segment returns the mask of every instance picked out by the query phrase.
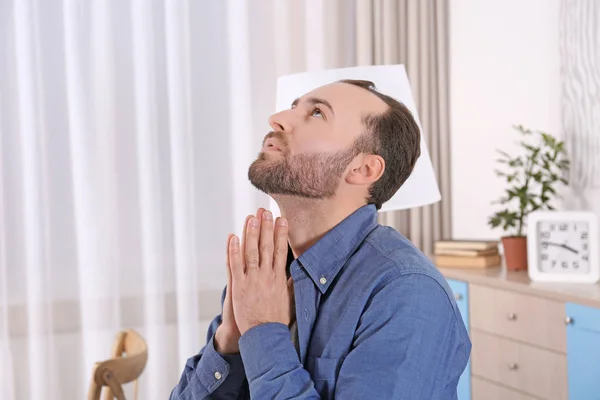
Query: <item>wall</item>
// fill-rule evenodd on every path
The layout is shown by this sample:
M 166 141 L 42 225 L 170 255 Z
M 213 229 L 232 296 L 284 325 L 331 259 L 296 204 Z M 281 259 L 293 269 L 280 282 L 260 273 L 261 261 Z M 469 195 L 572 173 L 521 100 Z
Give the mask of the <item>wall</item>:
M 488 228 L 487 220 L 493 209 L 490 203 L 500 197 L 504 188 L 502 181 L 495 176 L 495 149 L 500 148 L 510 152 L 518 135 L 510 126 L 519 124 L 561 135 L 560 102 L 559 12 L 560 0 L 506 0 L 502 1 L 450 0 L 450 15 L 451 148 L 452 212 L 452 237 L 457 238 L 484 238 L 497 239 L 502 232 Z

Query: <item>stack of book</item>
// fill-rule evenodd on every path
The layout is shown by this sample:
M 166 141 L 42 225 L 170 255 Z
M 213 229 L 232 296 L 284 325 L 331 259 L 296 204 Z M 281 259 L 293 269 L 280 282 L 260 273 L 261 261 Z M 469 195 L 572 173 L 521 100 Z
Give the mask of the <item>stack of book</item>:
M 498 252 L 498 241 L 464 240 L 442 240 L 435 243 L 434 247 L 435 263 L 438 267 L 445 268 L 484 268 L 497 266 L 501 265 L 501 257 Z

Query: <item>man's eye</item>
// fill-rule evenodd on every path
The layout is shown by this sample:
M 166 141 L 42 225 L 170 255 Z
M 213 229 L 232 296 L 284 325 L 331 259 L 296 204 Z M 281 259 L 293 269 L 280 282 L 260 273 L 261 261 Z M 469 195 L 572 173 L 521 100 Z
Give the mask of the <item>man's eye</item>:
M 315 107 L 311 113 L 311 116 L 315 116 L 322 117 L 324 116 L 321 110 L 317 107 Z

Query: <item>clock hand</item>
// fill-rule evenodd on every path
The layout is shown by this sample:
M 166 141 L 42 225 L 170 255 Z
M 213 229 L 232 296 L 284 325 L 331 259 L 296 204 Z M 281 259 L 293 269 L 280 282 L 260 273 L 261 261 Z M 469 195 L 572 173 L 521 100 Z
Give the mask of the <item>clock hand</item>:
M 576 254 L 580 253 L 579 252 L 571 247 L 566 245 L 567 244 L 563 244 L 559 246 L 563 248 L 564 248 Z
M 564 247 L 564 245 L 559 243 L 551 242 L 547 241 L 543 241 L 545 242 L 542 242 L 542 244 L 550 245 L 560 247 Z

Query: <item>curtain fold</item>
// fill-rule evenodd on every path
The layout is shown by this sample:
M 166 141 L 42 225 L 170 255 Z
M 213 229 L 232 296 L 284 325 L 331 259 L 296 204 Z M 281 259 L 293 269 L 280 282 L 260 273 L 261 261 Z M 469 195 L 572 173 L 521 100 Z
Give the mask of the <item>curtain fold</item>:
M 23 227 L 23 267 L 25 278 L 25 291 L 28 298 L 27 307 L 27 327 L 29 338 L 29 345 L 27 353 L 20 356 L 26 357 L 31 369 L 33 384 L 29 393 L 32 398 L 43 397 L 45 392 L 42 388 L 55 394 L 54 373 L 45 373 L 54 362 L 52 336 L 48 335 L 52 315 L 48 305 L 50 286 L 45 284 L 49 275 L 48 266 L 48 211 L 47 192 L 48 184 L 45 173 L 46 168 L 47 131 L 44 123 L 43 106 L 43 85 L 39 62 L 40 52 L 39 31 L 39 15 L 34 2 L 24 1 L 14 5 L 14 18 L 17 79 L 17 112 L 21 135 L 18 142 L 22 183 L 20 197 L 22 201 L 21 220 Z
M 446 0 L 427 0 L 418 2 L 406 0 L 356 0 L 356 34 L 357 64 L 361 65 L 401 63 L 405 65 L 417 107 L 424 135 L 436 173 L 442 196 L 442 202 L 432 205 L 408 210 L 384 213 L 379 217 L 382 223 L 395 227 L 426 253 L 432 253 L 434 240 L 449 237 L 451 227 L 449 130 L 448 109 L 448 5 Z
M 8 400 L 43 398 L 49 400 L 85 398 L 94 363 L 108 358 L 117 331 L 128 328 L 138 330 L 148 341 L 149 359 L 140 384 L 140 399 L 165 399 L 179 379 L 186 360 L 205 344 L 207 326 L 220 309 L 220 296 L 225 283 L 225 241 L 230 232 L 240 234 L 245 216 L 269 201 L 247 181 L 247 169 L 268 129 L 267 116 L 274 111 L 277 77 L 295 72 L 378 63 L 406 63 L 444 200 L 438 205 L 388 215 L 383 218 L 423 247 L 449 230 L 447 71 L 445 2 L 342 0 L 263 0 L 258 8 L 251 0 L 196 2 L 93 0 L 0 0 L 0 360 L 0 398 Z

